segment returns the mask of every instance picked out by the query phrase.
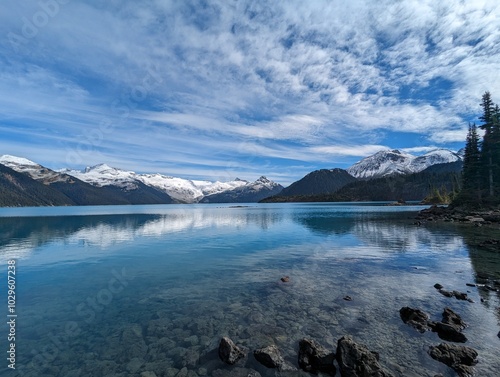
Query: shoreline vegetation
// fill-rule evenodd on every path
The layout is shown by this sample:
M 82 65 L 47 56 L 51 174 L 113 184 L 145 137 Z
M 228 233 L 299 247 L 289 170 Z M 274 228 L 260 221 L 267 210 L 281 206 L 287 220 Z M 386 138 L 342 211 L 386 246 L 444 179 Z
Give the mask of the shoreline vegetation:
M 456 222 L 464 224 L 471 224 L 477 227 L 488 226 L 500 229 L 500 109 L 498 105 L 493 103 L 490 92 L 485 92 L 482 97 L 481 105 L 483 112 L 479 119 L 484 123 L 478 127 L 484 131 L 483 139 L 479 138 L 477 127 L 474 123 L 469 125 L 464 155 L 464 161 L 462 171 L 462 186 L 460 191 L 455 194 L 447 207 L 442 207 L 435 205 L 428 209 L 420 211 L 417 217 L 419 225 L 423 221 L 430 222 L 434 221 L 451 222 Z M 477 246 L 500 251 L 500 239 L 490 239 Z M 438 191 L 437 198 L 441 195 Z
M 484 131 L 484 137 L 480 137 L 475 123 L 469 123 L 469 128 L 466 140 L 462 172 L 462 186 L 460 191 L 451 203 L 450 207 L 453 209 L 462 209 L 474 211 L 478 209 L 485 210 L 491 210 L 500 208 L 500 109 L 498 105 L 493 103 L 490 92 L 483 93 L 481 105 L 483 112 L 479 118 L 483 123 L 478 127 Z
M 424 212 L 420 215 L 426 219 L 441 219 L 445 221 L 453 221 L 468 222 L 471 217 L 476 225 L 487 225 L 491 220 L 476 220 L 483 217 L 496 219 L 496 215 L 500 208 L 500 107 L 492 101 L 490 92 L 485 92 L 482 97 L 481 105 L 483 112 L 479 118 L 483 123 L 478 127 L 484 131 L 484 136 L 480 139 L 475 123 L 470 123 L 465 145 L 462 172 L 456 177 L 448 176 L 448 187 L 436 181 L 436 176 L 429 176 L 435 180 L 417 174 L 407 177 L 392 176 L 369 181 L 350 183 L 334 193 L 315 195 L 303 195 L 287 196 L 277 195 L 261 200 L 260 203 L 298 202 L 347 202 L 370 201 L 394 201 L 396 195 L 398 199 L 392 205 L 404 205 L 404 201 L 418 200 L 420 204 L 439 205 L 449 205 L 446 209 L 433 209 L 429 212 Z M 423 195 L 419 197 L 409 197 L 408 187 L 414 191 L 423 184 L 429 193 L 422 199 Z

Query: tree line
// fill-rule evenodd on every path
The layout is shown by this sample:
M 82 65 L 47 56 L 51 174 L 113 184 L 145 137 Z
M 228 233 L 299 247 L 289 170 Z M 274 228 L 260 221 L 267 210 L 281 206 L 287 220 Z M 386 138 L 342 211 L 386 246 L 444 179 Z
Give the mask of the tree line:
M 500 205 L 500 109 L 498 104 L 493 103 L 490 92 L 485 92 L 482 97 L 482 101 L 480 105 L 482 109 L 482 114 L 479 118 L 482 123 L 478 126 L 474 123 L 469 123 L 469 127 L 466 141 L 463 164 L 462 177 L 462 189 L 454 204 L 459 205 L 487 207 Z M 479 134 L 478 128 L 484 132 L 482 138 Z

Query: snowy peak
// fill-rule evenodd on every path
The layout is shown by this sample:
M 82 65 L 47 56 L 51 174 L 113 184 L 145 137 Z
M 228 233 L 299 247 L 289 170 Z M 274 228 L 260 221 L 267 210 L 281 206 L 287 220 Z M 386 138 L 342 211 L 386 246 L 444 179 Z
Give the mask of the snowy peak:
M 197 203 L 207 196 L 225 193 L 247 188 L 252 191 L 271 190 L 282 187 L 263 176 L 253 183 L 237 178 L 235 180 L 224 182 L 216 181 L 192 180 L 163 175 L 158 173 L 154 174 L 138 174 L 132 171 L 128 171 L 114 168 L 106 164 L 100 164 L 86 168 L 82 171 L 76 170 L 61 170 L 59 171 L 73 176 L 83 181 L 99 187 L 106 186 L 116 186 L 127 191 L 135 190 L 139 185 L 143 184 L 163 192 L 167 194 L 176 201 L 182 203 Z
M 105 164 L 98 164 L 98 165 L 87 167 L 82 171 L 76 170 L 59 170 L 83 181 L 98 187 L 111 186 L 115 186 L 128 191 L 134 190 L 138 188 L 138 185 L 135 172 L 127 171 L 111 167 Z
M 0 157 L 0 163 L 16 171 L 27 175 L 34 179 L 43 183 L 47 185 L 58 182 L 64 182 L 68 181 L 69 177 L 68 176 L 54 171 L 32 161 L 25 158 L 8 155 L 4 155 Z
M 412 172 L 418 172 L 424 170 L 429 167 L 433 165 L 453 162 L 461 160 L 460 155 L 454 152 L 447 150 L 441 149 L 431 151 L 421 156 L 415 157 L 410 165 Z
M 249 182 L 240 180 L 231 182 L 234 184 L 238 184 L 238 186 L 220 192 L 207 195 L 200 202 L 209 203 L 233 203 L 256 202 L 270 196 L 275 195 L 280 192 L 283 188 L 282 186 L 274 182 L 263 176 L 253 182 Z
M 25 158 L 13 156 L 11 155 L 4 155 L 0 156 L 0 163 L 4 165 L 12 168 L 12 166 L 40 166 L 40 165 L 32 161 Z
M 262 176 L 259 178 L 254 182 L 248 185 L 255 187 L 257 189 L 261 188 L 262 189 L 267 189 L 271 190 L 279 186 L 281 186 L 275 182 L 270 180 L 266 177 Z
M 110 167 L 109 165 L 105 164 L 98 164 L 98 165 L 87 167 L 84 170 L 85 173 L 95 172 L 104 173 L 114 174 L 118 174 L 118 172 L 122 172 L 125 171 L 117 168 Z
M 437 149 L 420 156 L 415 156 L 395 149 L 393 150 L 386 150 L 378 152 L 371 156 L 367 157 L 348 168 L 347 170 L 353 177 L 364 179 L 369 179 L 382 177 L 397 174 L 407 174 L 416 173 L 424 170 L 431 166 L 438 164 L 460 161 L 461 157 L 457 153 L 443 149 Z
M 348 173 L 357 178 L 370 178 L 381 177 L 394 174 L 402 174 L 406 173 L 411 162 L 415 157 L 409 154 L 403 153 L 398 150 L 383 150 L 385 151 L 380 151 L 371 156 L 365 158 L 347 169 Z

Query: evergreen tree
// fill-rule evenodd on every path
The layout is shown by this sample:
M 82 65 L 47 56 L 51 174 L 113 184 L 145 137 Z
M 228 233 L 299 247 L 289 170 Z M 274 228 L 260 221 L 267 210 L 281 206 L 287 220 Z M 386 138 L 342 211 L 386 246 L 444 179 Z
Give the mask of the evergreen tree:
M 492 170 L 494 191 L 495 197 L 494 201 L 500 202 L 500 109 L 498 105 L 495 105 L 491 119 L 491 144 L 492 166 Z
M 479 136 L 477 132 L 477 128 L 475 124 L 469 124 L 469 128 L 466 140 L 466 142 L 463 162 L 462 177 L 462 199 L 469 201 L 481 201 L 481 187 L 480 164 Z
M 486 190 L 486 196 L 493 198 L 494 196 L 494 169 L 494 160 L 495 140 L 498 136 L 494 124 L 495 106 L 491 98 L 491 94 L 488 91 L 483 94 L 482 99 L 481 106 L 483 110 L 483 114 L 479 119 L 484 122 L 484 123 L 479 127 L 485 131 L 481 149 L 481 175 L 484 181 L 483 183 Z
M 481 141 L 475 124 L 469 124 L 469 130 L 467 136 L 463 162 L 462 179 L 462 189 L 452 205 L 463 205 L 484 206 L 488 207 L 500 204 L 500 110 L 499 106 L 493 103 L 490 92 L 485 92 L 482 97 L 482 101 L 480 105 L 482 109 L 482 115 L 478 118 L 484 123 L 479 126 L 484 131 L 484 135 Z

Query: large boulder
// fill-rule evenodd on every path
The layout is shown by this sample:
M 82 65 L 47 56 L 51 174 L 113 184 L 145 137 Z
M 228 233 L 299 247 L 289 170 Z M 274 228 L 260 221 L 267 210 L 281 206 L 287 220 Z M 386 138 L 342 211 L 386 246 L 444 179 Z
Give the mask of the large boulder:
M 442 321 L 434 324 L 433 331 L 437 333 L 440 338 L 444 340 L 455 342 L 465 343 L 467 339 L 465 335 L 460 332 L 467 326 L 460 316 L 451 309 L 447 307 L 444 310 L 442 314 Z
M 440 338 L 444 340 L 455 342 L 465 343 L 467 340 L 466 336 L 456 327 L 452 325 L 441 322 L 437 322 L 432 330 L 437 333 Z
M 289 371 L 296 370 L 296 368 L 286 362 L 282 356 L 276 345 L 271 345 L 254 351 L 254 356 L 256 360 L 265 366 L 269 368 L 275 368 L 281 371 Z
M 384 370 L 378 361 L 378 354 L 370 351 L 366 346 L 355 343 L 351 336 L 343 336 L 338 342 L 336 357 L 339 365 L 340 373 L 341 377 L 394 377 L 391 373 Z
M 442 317 L 442 322 L 453 326 L 459 330 L 465 329 L 468 325 L 463 321 L 461 317 L 451 309 L 447 307 L 443 310 Z
M 244 350 L 237 346 L 231 339 L 227 337 L 223 337 L 219 344 L 218 353 L 221 360 L 226 363 L 232 365 L 245 356 Z
M 434 322 L 430 321 L 428 315 L 424 312 L 418 309 L 408 307 L 404 307 L 400 309 L 400 316 L 404 323 L 408 324 L 422 333 L 426 331 L 431 330 L 434 326 Z
M 429 352 L 430 356 L 434 359 L 439 361 L 449 366 L 458 373 L 459 377 L 467 377 L 473 375 L 473 371 L 472 366 L 477 364 L 477 360 L 478 352 L 469 347 L 450 344 L 442 343 L 437 346 L 431 346 Z
M 307 372 L 317 374 L 319 371 L 334 376 L 336 372 L 336 369 L 333 363 L 335 359 L 335 353 L 329 351 L 312 339 L 303 338 L 299 343 L 299 348 L 298 363 L 300 368 Z

